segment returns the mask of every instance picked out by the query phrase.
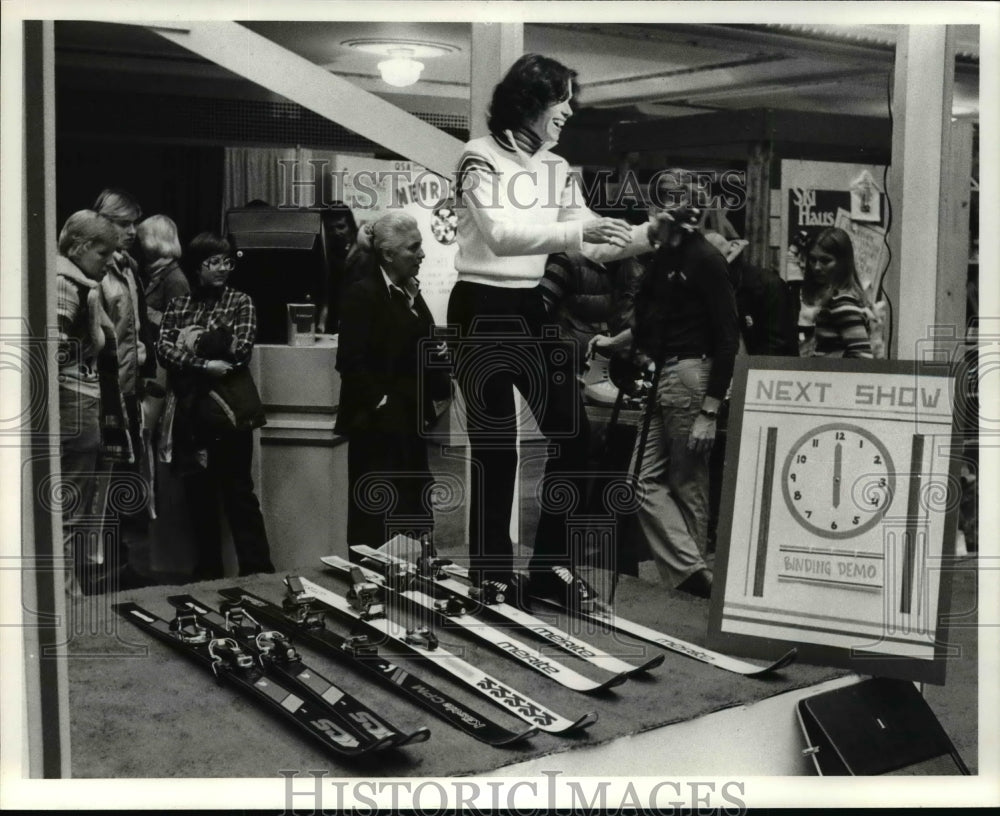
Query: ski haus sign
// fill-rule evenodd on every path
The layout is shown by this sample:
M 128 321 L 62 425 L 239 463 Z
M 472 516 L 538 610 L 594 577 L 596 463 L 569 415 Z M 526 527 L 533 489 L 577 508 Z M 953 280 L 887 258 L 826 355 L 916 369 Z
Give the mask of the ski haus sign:
M 710 619 L 710 646 L 754 657 L 774 653 L 775 641 L 797 646 L 801 660 L 845 667 L 866 674 L 943 683 L 947 640 L 941 622 L 947 615 L 959 492 L 957 450 L 953 433 L 953 380 L 950 366 L 904 361 L 875 361 L 741 357 L 734 377 L 714 591 Z

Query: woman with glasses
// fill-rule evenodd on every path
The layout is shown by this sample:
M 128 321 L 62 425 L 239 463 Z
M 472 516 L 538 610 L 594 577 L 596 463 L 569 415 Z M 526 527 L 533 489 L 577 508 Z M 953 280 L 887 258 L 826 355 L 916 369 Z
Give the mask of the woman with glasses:
M 241 576 L 261 572 L 274 572 L 264 523 L 251 478 L 252 430 L 235 430 L 219 434 L 199 425 L 194 409 L 197 399 L 215 381 L 249 363 L 256 334 L 256 312 L 250 297 L 225 285 L 233 266 L 231 244 L 217 235 L 203 232 L 193 239 L 185 252 L 184 265 L 192 291 L 172 300 L 164 313 L 157 348 L 159 358 L 169 375 L 169 382 L 178 399 L 173 425 L 174 460 L 184 476 L 185 490 L 195 529 L 197 552 L 193 580 L 206 580 L 223 577 L 218 505 L 220 498 L 232 532 Z

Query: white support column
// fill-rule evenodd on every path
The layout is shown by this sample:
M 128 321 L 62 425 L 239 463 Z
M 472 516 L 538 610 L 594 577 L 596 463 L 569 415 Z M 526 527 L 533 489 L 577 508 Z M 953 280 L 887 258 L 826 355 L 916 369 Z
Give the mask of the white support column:
M 952 197 L 943 195 L 949 184 L 951 121 L 955 55 L 953 30 L 946 26 L 919 25 L 902 27 L 897 41 L 895 65 L 892 156 L 889 191 L 892 207 L 890 242 L 892 258 L 886 285 L 895 310 L 891 357 L 913 360 L 918 354 L 918 344 L 945 315 L 938 315 L 939 294 L 954 274 L 942 249 L 942 235 L 953 219 L 948 207 Z
M 231 71 L 312 111 L 445 177 L 451 177 L 463 144 L 457 139 L 373 94 L 367 92 L 239 24 L 231 21 L 194 22 L 184 28 L 148 26 L 157 34 L 202 56 Z
M 938 267 L 939 278 L 937 288 L 936 321 L 939 326 L 955 326 L 957 339 L 962 340 L 967 319 L 967 285 L 968 275 L 972 164 L 973 160 L 973 126 L 970 120 L 950 121 L 950 149 L 946 157 L 946 173 L 942 181 L 941 207 L 942 225 Z
M 485 135 L 488 110 L 493 91 L 511 65 L 524 53 L 522 23 L 473 23 L 471 38 L 470 137 L 474 138 Z

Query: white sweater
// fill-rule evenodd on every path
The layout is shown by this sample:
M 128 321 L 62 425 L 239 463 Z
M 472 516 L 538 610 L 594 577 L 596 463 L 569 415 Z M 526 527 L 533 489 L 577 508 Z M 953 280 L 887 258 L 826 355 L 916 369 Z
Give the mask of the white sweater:
M 458 217 L 456 266 L 459 280 L 509 288 L 529 288 L 537 286 L 544 274 L 547 255 L 576 249 L 593 260 L 602 262 L 628 257 L 650 251 L 646 225 L 633 226 L 630 244 L 622 249 L 609 244 L 591 244 L 582 242 L 582 221 L 599 217 L 586 207 L 582 192 L 564 159 L 544 149 L 531 156 L 518 148 L 508 148 L 491 135 L 468 142 L 459 163 Z

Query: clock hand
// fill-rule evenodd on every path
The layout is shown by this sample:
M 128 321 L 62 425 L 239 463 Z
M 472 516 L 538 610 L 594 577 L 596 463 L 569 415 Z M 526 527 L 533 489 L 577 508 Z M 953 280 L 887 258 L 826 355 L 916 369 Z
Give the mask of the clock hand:
M 835 509 L 839 508 L 840 503 L 841 491 L 842 455 L 842 445 L 838 443 L 835 445 L 834 458 L 833 495 L 832 500 L 832 504 Z

